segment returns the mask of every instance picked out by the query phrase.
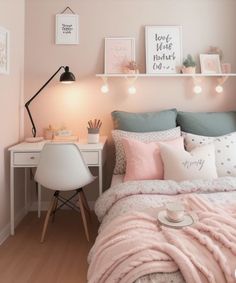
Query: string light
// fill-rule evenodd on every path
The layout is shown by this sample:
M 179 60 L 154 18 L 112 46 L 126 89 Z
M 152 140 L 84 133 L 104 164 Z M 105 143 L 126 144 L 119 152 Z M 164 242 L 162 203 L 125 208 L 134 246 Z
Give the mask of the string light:
M 193 89 L 193 91 L 195 94 L 199 94 L 202 93 L 202 87 L 199 85 L 195 85 Z
M 128 89 L 128 93 L 131 94 L 135 94 L 136 92 L 136 88 L 134 86 L 130 86 Z
M 217 85 L 215 89 L 216 92 L 220 94 L 220 93 L 224 92 L 222 91 L 224 90 L 222 85 Z
M 105 94 L 109 92 L 109 88 L 108 84 L 104 84 L 101 88 L 101 92 Z

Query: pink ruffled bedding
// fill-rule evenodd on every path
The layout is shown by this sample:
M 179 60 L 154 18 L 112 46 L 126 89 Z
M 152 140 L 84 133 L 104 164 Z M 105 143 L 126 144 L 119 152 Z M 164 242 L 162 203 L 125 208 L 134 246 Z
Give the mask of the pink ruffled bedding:
M 126 282 L 147 282 L 147 273 L 150 277 L 160 274 L 165 276 L 167 272 L 188 282 L 235 282 L 234 273 L 236 266 L 236 178 L 221 178 L 212 181 L 199 181 L 178 183 L 169 181 L 162 181 L 128 182 L 112 188 L 105 192 L 96 203 L 96 213 L 103 222 L 95 244 L 90 253 L 88 259 L 90 264 L 88 274 L 88 282 L 92 283 L 99 282 Z M 163 203 L 177 198 L 183 202 L 188 210 L 193 210 L 200 220 L 193 226 L 178 230 L 159 226 L 156 218 L 158 206 L 162 204 L 155 200 L 161 199 Z M 122 212 L 115 216 L 114 212 L 118 211 L 119 206 Z M 122 209 L 130 202 L 129 209 Z M 144 204 L 142 209 L 140 203 Z

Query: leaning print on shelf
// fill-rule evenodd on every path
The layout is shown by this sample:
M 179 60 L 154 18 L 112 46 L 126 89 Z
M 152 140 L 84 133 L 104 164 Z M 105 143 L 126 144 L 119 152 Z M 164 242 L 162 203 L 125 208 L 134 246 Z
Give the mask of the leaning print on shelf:
M 122 38 L 105 38 L 105 70 L 104 70 L 106 74 L 119 74 L 124 73 L 127 66 L 130 62 L 135 61 L 135 39 L 133 38 L 125 38 L 120 37 Z
M 161 73 L 159 74 L 177 73 L 177 68 L 181 66 L 182 62 L 182 26 L 146 26 L 145 30 L 146 44 L 146 73 L 151 74 L 156 74 Z
M 201 73 L 208 74 L 214 74 L 221 73 L 220 57 L 219 54 L 200 54 L 200 55 Z

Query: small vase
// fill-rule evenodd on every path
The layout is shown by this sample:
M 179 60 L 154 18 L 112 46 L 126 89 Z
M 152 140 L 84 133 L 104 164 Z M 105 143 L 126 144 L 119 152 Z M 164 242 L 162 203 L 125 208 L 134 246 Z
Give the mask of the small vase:
M 181 68 L 183 74 L 195 74 L 196 72 L 196 67 L 187 67 L 183 66 L 182 69 Z
M 231 73 L 231 64 L 229 63 L 222 63 L 221 65 L 221 69 L 222 73 Z

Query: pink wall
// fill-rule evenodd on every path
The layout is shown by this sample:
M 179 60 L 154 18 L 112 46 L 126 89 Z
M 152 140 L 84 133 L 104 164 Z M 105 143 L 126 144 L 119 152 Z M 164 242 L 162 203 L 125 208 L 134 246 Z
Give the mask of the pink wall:
M 203 93 L 199 95 L 192 94 L 192 79 L 182 78 L 142 78 L 137 81 L 137 95 L 128 95 L 126 90 L 127 86 L 125 81 L 121 79 L 111 79 L 110 84 L 111 91 L 109 95 L 101 94 L 100 89 L 102 83 L 100 79 L 95 78 L 95 73 L 103 73 L 104 49 L 104 37 L 117 36 L 136 37 L 137 60 L 141 71 L 145 70 L 144 25 L 183 25 L 183 41 L 184 55 L 190 53 L 196 55 L 204 51 L 211 45 L 221 46 L 225 54 L 224 60 L 232 63 L 233 68 L 236 72 L 236 63 L 235 16 L 236 4 L 235 0 L 183 0 L 179 1 L 167 0 L 98 0 L 50 0 L 26 0 L 26 46 L 25 69 L 25 100 L 32 96 L 38 89 L 54 72 L 61 65 L 69 65 L 74 73 L 78 78 L 77 84 L 72 86 L 61 86 L 54 81 L 32 105 L 32 111 L 40 134 L 49 123 L 58 127 L 65 125 L 81 137 L 86 135 L 87 120 L 97 116 L 103 120 L 102 134 L 109 135 L 112 128 L 110 112 L 116 109 L 132 111 L 148 111 L 175 107 L 182 110 L 197 111 L 217 111 L 235 109 L 236 104 L 235 93 L 236 79 L 229 79 L 225 85 L 225 92 L 219 96 L 212 89 L 216 81 L 212 79 L 205 79 L 203 83 L 204 89 Z M 63 10 L 68 5 L 80 15 L 80 44 L 75 46 L 54 45 L 55 15 Z M 25 135 L 30 136 L 30 127 L 28 117 L 25 118 Z
M 0 75 L 0 93 L 1 97 L 0 110 L 1 127 L 0 148 L 0 230 L 0 241 L 9 233 L 9 214 L 10 210 L 9 201 L 9 155 L 7 148 L 11 145 L 19 141 L 20 137 L 22 134 L 22 126 L 23 124 L 21 119 L 22 115 L 21 101 L 23 101 L 23 92 L 24 56 L 24 25 L 25 5 L 24 0 L 2 0 L 0 3 L 0 26 L 7 28 L 10 32 L 10 75 Z M 16 210 L 18 214 L 22 207 L 21 187 L 22 179 L 19 175 L 16 179 L 17 186 Z

